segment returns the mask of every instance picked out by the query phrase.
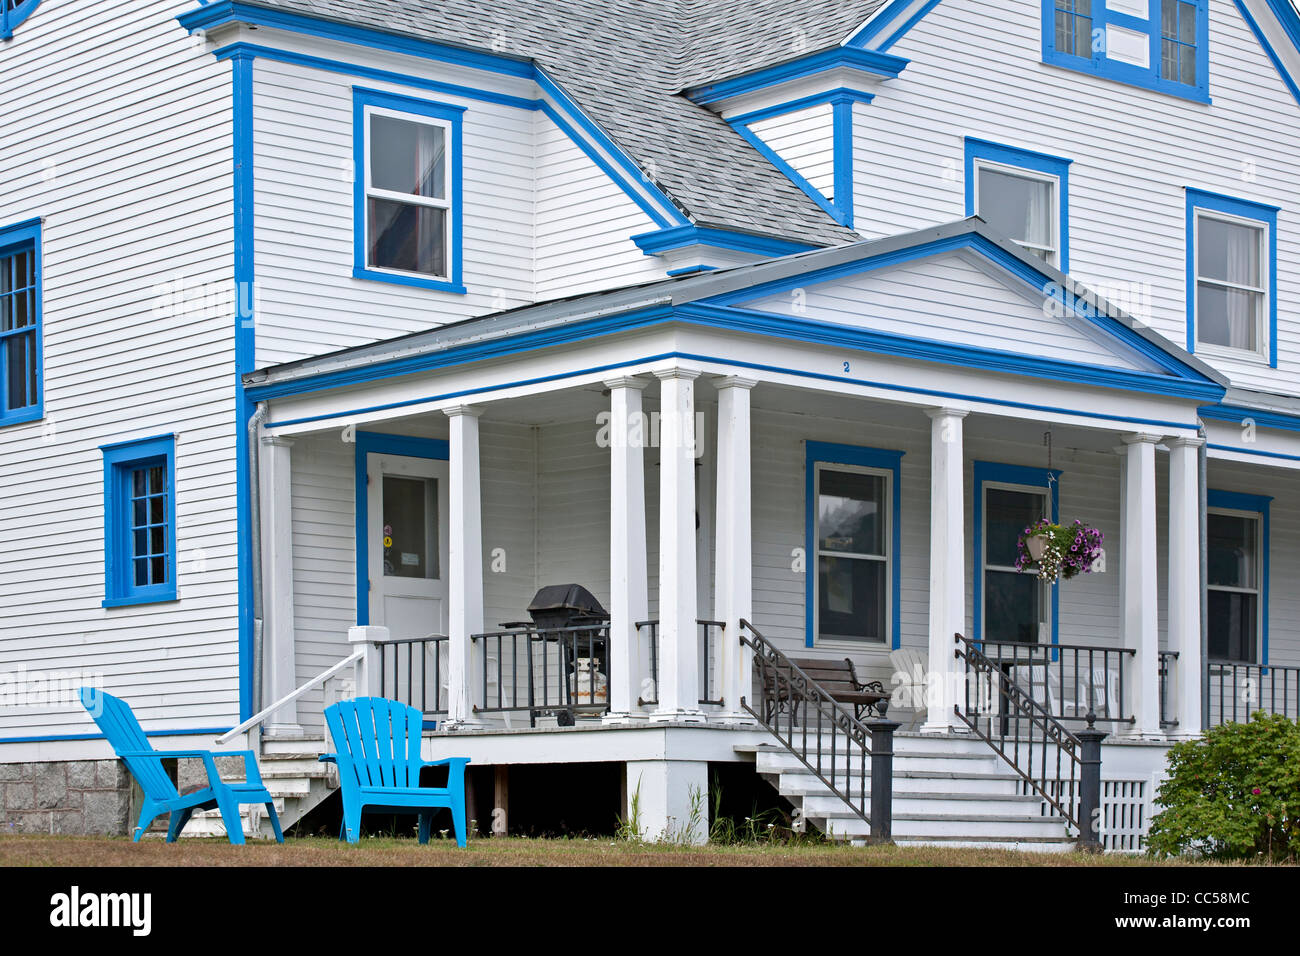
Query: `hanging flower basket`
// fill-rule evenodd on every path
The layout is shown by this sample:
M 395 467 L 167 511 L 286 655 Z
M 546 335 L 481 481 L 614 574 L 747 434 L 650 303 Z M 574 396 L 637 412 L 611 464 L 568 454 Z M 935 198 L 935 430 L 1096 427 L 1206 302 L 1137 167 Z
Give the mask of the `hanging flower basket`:
M 1062 526 L 1042 519 L 1025 529 L 1019 539 L 1016 569 L 1035 571 L 1040 580 L 1054 583 L 1060 578 L 1070 579 L 1081 573 L 1090 573 L 1094 564 L 1100 558 L 1103 533 L 1076 520 L 1072 525 Z

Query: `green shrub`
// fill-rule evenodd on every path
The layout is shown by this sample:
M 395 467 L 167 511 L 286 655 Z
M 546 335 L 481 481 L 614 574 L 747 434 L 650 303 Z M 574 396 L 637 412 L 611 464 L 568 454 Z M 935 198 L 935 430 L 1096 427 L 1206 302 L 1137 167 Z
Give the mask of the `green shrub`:
M 1157 798 L 1163 809 L 1153 818 L 1148 841 L 1150 852 L 1161 857 L 1191 852 L 1221 859 L 1265 858 L 1273 861 L 1293 858 L 1300 849 L 1300 724 L 1285 717 L 1257 712 L 1248 723 L 1230 723 L 1207 730 L 1201 739 L 1179 743 L 1168 751 L 1168 779 L 1160 786 Z

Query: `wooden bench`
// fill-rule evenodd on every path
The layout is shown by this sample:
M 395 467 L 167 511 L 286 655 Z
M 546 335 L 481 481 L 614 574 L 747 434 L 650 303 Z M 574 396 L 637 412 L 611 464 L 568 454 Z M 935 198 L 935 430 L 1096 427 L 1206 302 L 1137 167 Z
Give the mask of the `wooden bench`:
M 804 673 L 836 702 L 853 706 L 855 716 L 859 721 L 872 714 L 881 718 L 885 716 L 891 694 L 885 690 L 881 681 L 862 682 L 858 680 L 853 662 L 849 659 L 791 658 L 790 661 Z M 769 671 L 769 682 L 778 686 L 767 688 L 766 699 L 772 712 L 768 716 L 769 722 L 776 712 L 787 710 L 791 697 L 786 674 Z

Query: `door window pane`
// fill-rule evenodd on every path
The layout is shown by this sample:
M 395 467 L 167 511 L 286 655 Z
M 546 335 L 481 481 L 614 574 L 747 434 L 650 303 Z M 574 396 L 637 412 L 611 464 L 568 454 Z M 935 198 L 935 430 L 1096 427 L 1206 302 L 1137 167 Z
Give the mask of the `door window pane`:
M 383 514 L 382 543 L 384 574 L 391 577 L 436 578 L 440 577 L 437 553 L 438 532 L 437 525 L 437 480 L 386 475 L 383 479 Z

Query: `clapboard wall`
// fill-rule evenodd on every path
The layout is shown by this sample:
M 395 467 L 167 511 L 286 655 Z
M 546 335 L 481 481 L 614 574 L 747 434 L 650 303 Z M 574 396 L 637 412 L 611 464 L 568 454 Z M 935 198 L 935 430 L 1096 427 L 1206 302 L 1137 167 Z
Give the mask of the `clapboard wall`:
M 101 679 L 107 689 L 128 699 L 147 730 L 228 727 L 239 718 L 235 514 L 235 393 L 232 309 L 231 69 L 190 42 L 173 18 L 191 5 L 170 0 L 137 0 L 109 5 L 83 0 L 43 3 L 0 49 L 0 85 L 7 101 L 0 144 L 0 226 L 42 217 L 44 420 L 0 429 L 0 673 L 65 671 L 73 682 Z M 175 433 L 179 601 L 104 609 L 103 443 Z M 94 733 L 95 729 L 79 705 L 0 708 L 0 740 Z M 36 743 L 0 747 L 0 759 L 38 759 L 48 751 Z

